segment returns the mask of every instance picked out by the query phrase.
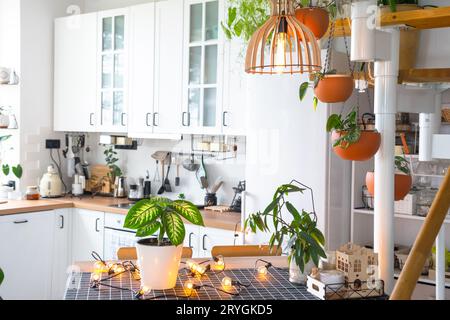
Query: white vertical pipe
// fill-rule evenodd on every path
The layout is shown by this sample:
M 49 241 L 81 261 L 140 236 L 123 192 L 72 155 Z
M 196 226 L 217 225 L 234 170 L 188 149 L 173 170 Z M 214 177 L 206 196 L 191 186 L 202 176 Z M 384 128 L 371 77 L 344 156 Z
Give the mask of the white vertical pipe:
M 445 300 L 445 272 L 446 258 L 445 249 L 446 251 L 445 244 L 445 225 L 442 226 L 436 240 L 436 300 Z
M 395 28 L 387 29 L 391 36 L 390 41 L 385 45 L 389 45 L 390 61 L 375 61 L 375 100 L 376 128 L 381 134 L 382 140 L 380 149 L 375 157 L 375 181 L 374 210 L 374 247 L 379 257 L 379 276 L 384 281 L 386 293 L 390 295 L 394 286 L 394 175 L 395 135 L 396 127 L 397 93 L 399 50 L 399 30 Z
M 439 133 L 441 121 L 442 92 L 437 92 L 435 95 L 435 112 L 427 114 L 428 113 L 420 113 L 419 118 L 420 135 L 419 142 L 419 161 L 432 161 L 432 153 L 433 135 Z
M 370 16 L 374 12 L 370 12 L 370 8 L 376 8 L 377 4 L 376 0 L 363 0 L 365 1 L 352 2 L 351 7 L 351 18 L 352 22 L 351 31 L 351 61 L 363 62 L 372 61 L 375 59 L 375 45 L 376 31 L 375 24 L 371 25 Z

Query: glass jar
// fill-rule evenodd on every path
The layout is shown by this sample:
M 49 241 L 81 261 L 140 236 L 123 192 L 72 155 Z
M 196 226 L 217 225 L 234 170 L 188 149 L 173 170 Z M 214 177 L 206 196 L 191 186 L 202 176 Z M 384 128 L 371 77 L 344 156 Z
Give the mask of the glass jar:
M 205 197 L 204 202 L 205 207 L 217 206 L 217 201 L 218 203 L 217 197 L 215 193 L 207 193 Z
M 26 189 L 26 200 L 39 200 L 40 197 L 39 193 L 38 188 L 37 186 L 28 186 Z

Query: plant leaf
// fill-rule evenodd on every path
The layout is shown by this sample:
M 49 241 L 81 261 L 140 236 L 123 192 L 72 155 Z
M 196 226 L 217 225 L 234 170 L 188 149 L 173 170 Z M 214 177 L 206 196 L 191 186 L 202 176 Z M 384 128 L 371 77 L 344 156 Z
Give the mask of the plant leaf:
M 152 223 L 162 214 L 163 210 L 158 204 L 157 199 L 145 199 L 136 203 L 129 211 L 125 219 L 124 226 L 125 228 L 134 229 L 138 229 L 143 227 L 148 224 Z
M 190 222 L 196 225 L 204 226 L 204 224 L 202 216 L 198 208 L 193 204 L 187 201 L 181 200 L 177 200 L 172 202 L 171 206 L 173 209 L 175 211 L 180 215 Z
M 295 222 L 299 223 L 301 219 L 301 217 L 298 211 L 290 202 L 286 202 L 286 207 L 291 214 L 293 215 L 294 219 Z
M 172 244 L 172 245 L 177 246 L 183 243 L 185 236 L 185 228 L 184 224 L 182 220 L 176 213 L 172 212 L 167 212 L 162 215 L 162 220 L 168 237 Z
M 0 136 L 0 142 L 6 141 L 7 140 L 11 138 L 13 136 L 11 135 L 7 135 L 3 136 Z
M 316 97 L 313 98 L 313 103 L 314 111 L 318 110 L 317 109 L 318 103 L 318 98 Z
M 160 229 L 160 225 L 161 225 L 159 221 L 154 221 L 154 222 L 144 226 L 144 227 L 138 229 L 136 233 L 136 237 L 145 237 L 152 236 Z
M 303 101 L 304 97 L 306 96 L 307 90 L 309 86 L 309 83 L 308 82 L 304 82 L 300 85 L 299 90 L 299 97 L 300 101 Z
M 0 285 L 1 285 L 4 279 L 4 273 L 2 269 L 0 267 Z
M 19 163 L 18 165 L 14 167 L 13 165 L 12 170 L 12 171 L 17 178 L 20 179 L 22 177 L 23 173 L 23 169 L 21 165 Z
M 8 164 L 4 164 L 3 166 L 2 164 L 2 170 L 4 175 L 7 176 L 8 176 L 10 172 L 10 168 Z

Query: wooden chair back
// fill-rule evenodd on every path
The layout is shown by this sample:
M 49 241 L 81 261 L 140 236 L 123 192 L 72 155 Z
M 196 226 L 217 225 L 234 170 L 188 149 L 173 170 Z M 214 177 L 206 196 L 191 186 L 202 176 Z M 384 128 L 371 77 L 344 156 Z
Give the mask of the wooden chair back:
M 220 255 L 224 257 L 246 257 L 251 256 L 249 257 L 256 256 L 281 256 L 282 250 L 277 246 L 273 246 L 272 251 L 268 245 L 238 245 L 236 246 L 216 246 L 212 248 L 211 253 L 213 257 Z
M 135 247 L 122 247 L 117 250 L 117 256 L 119 260 L 137 260 L 137 251 Z M 192 258 L 193 252 L 191 248 L 187 247 L 183 247 L 182 254 L 182 258 Z

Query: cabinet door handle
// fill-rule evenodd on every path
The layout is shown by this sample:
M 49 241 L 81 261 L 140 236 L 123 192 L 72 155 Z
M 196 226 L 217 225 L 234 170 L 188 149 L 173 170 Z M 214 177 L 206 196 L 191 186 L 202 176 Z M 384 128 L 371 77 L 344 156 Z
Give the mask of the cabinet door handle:
M 203 234 L 202 244 L 202 248 L 205 252 L 207 249 L 205 246 L 205 240 L 207 237 L 206 233 L 204 236 Z
M 191 116 L 190 112 L 187 112 L 188 118 L 188 125 L 186 126 L 190 127 L 191 125 Z
M 156 111 L 153 115 L 153 126 L 158 127 L 159 125 L 159 113 L 157 112 Z
M 60 215 L 61 221 L 60 229 L 64 229 L 64 216 L 62 215 Z
M 184 127 L 188 126 L 185 124 L 185 115 L 187 115 L 187 112 L 182 112 L 182 126 L 186 126 Z
M 14 221 L 14 224 L 23 224 L 28 223 L 28 220 L 22 220 L 18 221 Z
M 94 113 L 90 113 L 90 117 L 89 121 L 91 126 L 94 126 L 93 119 Z
M 150 127 L 151 125 L 149 120 L 151 115 L 151 113 L 147 113 L 146 116 L 146 126 Z
M 191 232 L 189 235 L 189 240 L 188 247 L 192 249 L 193 248 L 192 243 L 192 236 L 195 234 Z
M 126 115 L 126 113 L 122 113 L 121 116 L 121 124 L 122 126 L 126 126 L 125 121 L 124 123 L 124 119 Z
M 98 228 L 98 223 L 100 220 L 100 218 L 97 218 L 95 222 L 95 230 L 96 232 L 100 232 L 100 230 Z
M 226 119 L 229 112 L 226 111 L 224 112 L 223 113 L 222 123 L 224 127 L 228 127 Z

